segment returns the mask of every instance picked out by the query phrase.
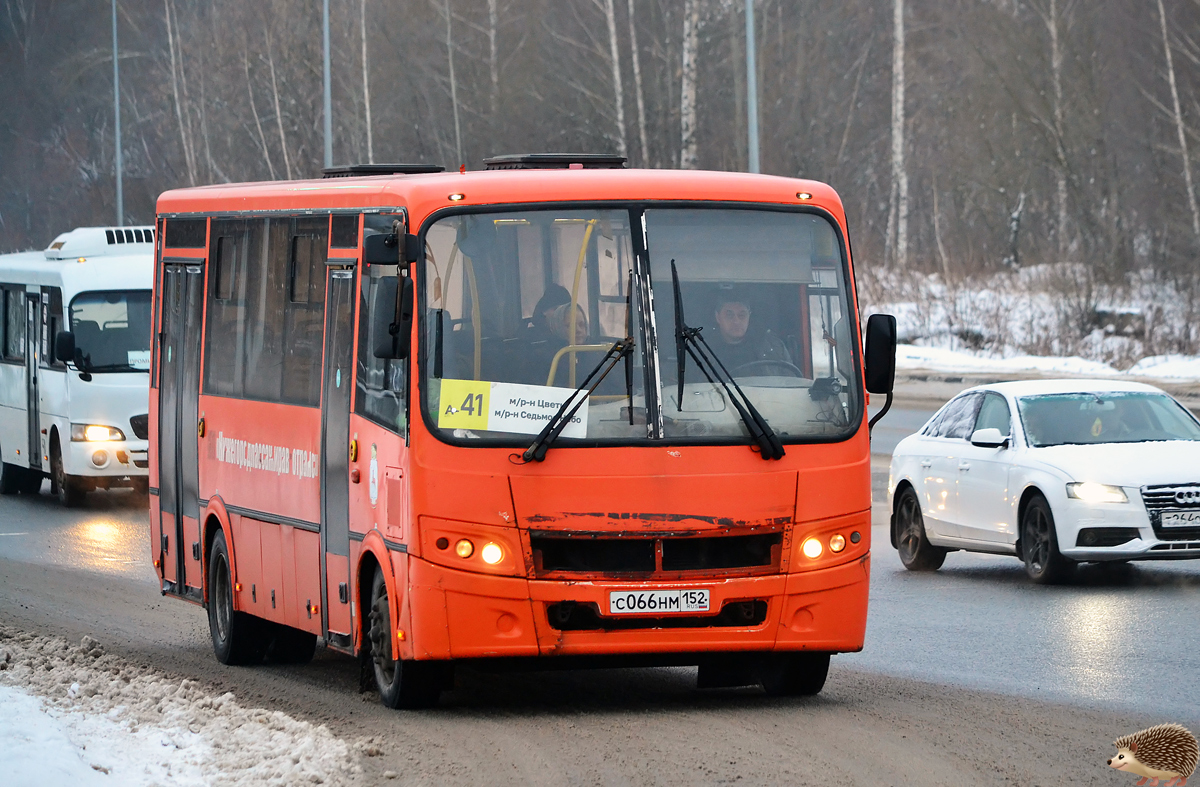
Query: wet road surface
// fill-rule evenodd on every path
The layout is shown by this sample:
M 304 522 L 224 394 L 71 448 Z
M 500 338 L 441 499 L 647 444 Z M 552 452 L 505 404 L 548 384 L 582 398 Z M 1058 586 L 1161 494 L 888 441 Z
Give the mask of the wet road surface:
M 1074 704 L 1200 720 L 1200 561 L 1144 562 L 1113 570 L 1089 565 L 1081 567 L 1075 584 L 1061 587 L 1031 586 L 1018 559 L 952 552 L 942 569 L 929 575 L 905 571 L 888 541 L 885 506 L 876 504 L 871 594 L 865 651 L 834 657 L 840 667 Z M 123 578 L 145 588 L 148 600 L 165 603 L 203 628 L 204 612 L 181 602 L 160 599 L 150 561 L 144 497 L 124 491 L 91 494 L 84 509 L 63 509 L 49 495 L 0 497 L 0 559 Z M 886 457 L 877 457 L 876 474 L 886 473 Z

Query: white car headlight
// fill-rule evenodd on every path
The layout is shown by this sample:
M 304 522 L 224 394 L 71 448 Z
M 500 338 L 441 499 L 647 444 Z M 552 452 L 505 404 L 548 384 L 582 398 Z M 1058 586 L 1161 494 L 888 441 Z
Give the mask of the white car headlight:
M 103 425 L 91 424 L 73 424 L 71 426 L 71 441 L 80 441 L 96 442 L 105 441 L 125 441 L 125 435 L 120 429 Z
M 1077 483 L 1067 483 L 1066 488 L 1067 496 L 1089 503 L 1127 503 L 1129 499 L 1121 487 L 1093 482 L 1079 482 Z

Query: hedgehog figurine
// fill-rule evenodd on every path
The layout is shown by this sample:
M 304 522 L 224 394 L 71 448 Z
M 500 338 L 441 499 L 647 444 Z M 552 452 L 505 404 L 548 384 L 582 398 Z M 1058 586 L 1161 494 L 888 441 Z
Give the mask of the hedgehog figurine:
M 1117 739 L 1114 743 L 1118 750 L 1117 755 L 1108 760 L 1108 765 L 1115 769 L 1135 774 L 1144 777 L 1136 782 L 1137 787 L 1142 787 L 1149 782 L 1154 787 L 1163 779 L 1165 787 L 1183 787 L 1196 769 L 1200 751 L 1197 741 L 1190 731 L 1178 724 L 1161 724 Z

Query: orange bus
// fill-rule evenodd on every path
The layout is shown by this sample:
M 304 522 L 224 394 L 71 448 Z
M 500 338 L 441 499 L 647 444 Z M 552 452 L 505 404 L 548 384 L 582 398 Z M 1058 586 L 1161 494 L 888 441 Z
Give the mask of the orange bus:
M 736 173 L 629 170 L 614 156 L 540 154 L 489 159 L 483 171 L 449 173 L 422 165 L 368 165 L 331 170 L 320 180 L 222 185 L 165 192 L 159 199 L 150 432 L 152 558 L 163 592 L 206 607 L 216 656 L 226 664 L 310 660 L 317 643 L 358 657 L 389 707 L 428 707 L 451 682 L 455 663 L 481 668 L 616 665 L 699 665 L 699 686 L 761 685 L 772 694 L 813 694 L 823 687 L 831 654 L 862 649 L 867 609 L 871 520 L 866 391 L 891 394 L 895 320 L 871 317 L 864 368 L 845 216 L 836 192 L 819 182 Z

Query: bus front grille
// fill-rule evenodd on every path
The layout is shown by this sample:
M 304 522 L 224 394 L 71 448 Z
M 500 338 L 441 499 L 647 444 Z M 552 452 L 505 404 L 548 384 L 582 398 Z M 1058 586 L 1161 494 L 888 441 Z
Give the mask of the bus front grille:
M 644 537 L 617 537 L 602 534 L 568 535 L 543 533 L 530 533 L 536 571 L 540 574 L 557 572 L 615 574 L 644 574 L 688 572 L 717 572 L 741 569 L 770 569 L 779 566 L 782 538 L 782 532 L 729 535 L 650 538 Z

